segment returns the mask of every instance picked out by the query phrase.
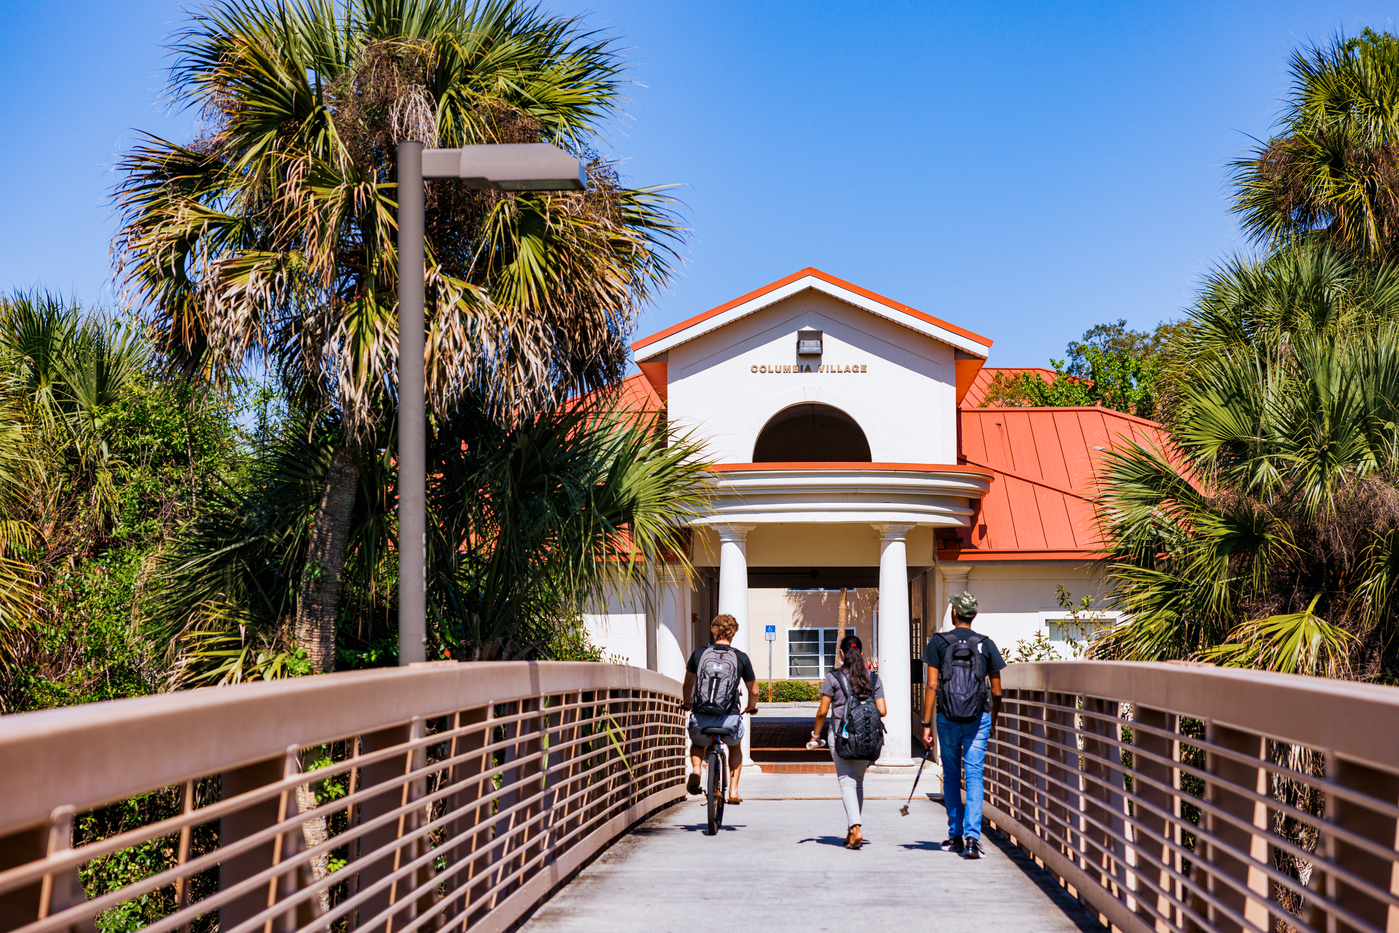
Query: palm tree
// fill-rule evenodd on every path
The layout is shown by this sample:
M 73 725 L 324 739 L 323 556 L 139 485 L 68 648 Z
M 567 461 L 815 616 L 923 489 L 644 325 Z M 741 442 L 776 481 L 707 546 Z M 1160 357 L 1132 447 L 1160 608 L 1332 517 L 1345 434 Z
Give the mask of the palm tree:
M 1260 263 L 1235 263 L 1213 276 L 1195 307 L 1175 365 L 1179 378 L 1170 451 L 1136 448 L 1111 457 L 1100 481 L 1099 511 L 1105 538 L 1104 561 L 1129 619 L 1097 647 L 1100 655 L 1145 659 L 1202 657 L 1229 663 L 1299 672 L 1372 676 L 1397 669 L 1394 639 L 1399 622 L 1394 589 L 1399 560 L 1399 288 L 1389 270 L 1371 272 L 1325 249 L 1285 252 Z
M 1297 50 L 1290 63 L 1291 87 L 1278 133 L 1233 165 L 1236 200 L 1233 210 L 1242 216 L 1243 228 L 1259 242 L 1276 246 L 1316 236 L 1366 262 L 1389 262 L 1399 244 L 1399 37 L 1366 29 L 1357 39 L 1337 38 L 1328 44 Z
M 521 418 L 493 418 L 476 396 L 466 396 L 447 413 L 429 450 L 429 505 L 433 519 L 428 554 L 428 590 L 433 642 L 463 660 L 552 657 L 559 637 L 577 628 L 582 610 L 628 582 L 646 585 L 659 561 L 684 559 L 683 526 L 698 515 L 708 488 L 699 443 L 665 426 L 661 414 L 622 410 L 606 395 Z M 249 481 L 212 499 L 176 548 L 164 555 L 154 573 L 148 624 L 155 641 L 169 645 L 174 684 L 190 685 L 276 677 L 297 671 L 299 660 L 282 623 L 307 557 L 317 504 L 334 453 L 335 432 L 325 424 L 307 441 L 305 428 L 291 424 L 259 460 Z M 394 560 L 391 550 L 392 467 L 384 453 L 361 464 L 348 540 L 346 611 L 366 636 L 391 615 Z
M 550 141 L 580 153 L 588 163 L 589 191 L 577 195 L 493 194 L 435 181 L 427 191 L 428 404 L 441 414 L 468 388 L 480 394 L 495 413 L 537 411 L 573 392 L 605 385 L 621 376 L 635 310 L 667 279 L 677 228 L 667 199 L 653 189 L 624 189 L 612 165 L 592 155 L 588 142 L 618 106 L 623 82 L 616 45 L 570 21 L 515 2 L 437 0 L 230 0 L 195 13 L 175 43 L 174 100 L 201 109 L 207 130 L 188 146 L 150 137 L 122 160 L 117 199 L 124 223 L 115 241 L 120 273 L 136 299 L 151 307 L 165 353 L 187 372 L 213 379 L 234 378 L 255 360 L 275 372 L 309 425 L 333 415 L 338 431 L 307 540 L 311 555 L 294 600 L 297 636 L 318 671 L 334 664 L 334 627 L 359 467 L 370 455 L 369 439 L 392 420 L 396 362 L 395 147 L 404 138 L 446 148 L 475 143 Z

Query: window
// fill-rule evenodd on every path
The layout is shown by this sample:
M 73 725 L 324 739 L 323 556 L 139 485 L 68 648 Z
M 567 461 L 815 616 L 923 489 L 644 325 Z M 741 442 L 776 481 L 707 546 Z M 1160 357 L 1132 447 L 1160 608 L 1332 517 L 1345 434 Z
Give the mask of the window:
M 1049 641 L 1063 643 L 1075 642 L 1082 643 L 1091 640 L 1097 633 L 1111 625 L 1111 619 L 1080 619 L 1076 621 L 1071 618 L 1050 618 L 1046 620 Z
M 820 679 L 835 666 L 835 655 L 838 638 L 838 629 L 834 628 L 816 629 L 788 629 L 788 678 L 812 680 Z

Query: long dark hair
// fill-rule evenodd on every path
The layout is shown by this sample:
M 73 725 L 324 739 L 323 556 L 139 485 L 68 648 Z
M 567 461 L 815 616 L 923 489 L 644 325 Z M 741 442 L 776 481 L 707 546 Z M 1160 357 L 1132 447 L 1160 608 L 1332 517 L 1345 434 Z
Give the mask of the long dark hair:
M 856 635 L 847 635 L 840 643 L 842 658 L 842 669 L 855 695 L 864 697 L 873 694 L 873 686 L 869 671 L 862 654 L 862 644 Z

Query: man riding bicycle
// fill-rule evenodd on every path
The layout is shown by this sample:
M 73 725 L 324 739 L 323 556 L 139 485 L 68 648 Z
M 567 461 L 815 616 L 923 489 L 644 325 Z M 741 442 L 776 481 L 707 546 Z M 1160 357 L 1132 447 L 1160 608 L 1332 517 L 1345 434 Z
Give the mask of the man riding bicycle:
M 712 644 L 696 650 L 689 659 L 683 689 L 684 707 L 691 710 L 688 726 L 692 772 L 687 783 L 688 794 L 701 794 L 701 758 L 711 739 L 702 732 L 707 728 L 723 728 L 722 739 L 727 746 L 730 775 L 727 803 L 736 804 L 743 802 L 736 789 L 743 762 L 741 744 L 744 734 L 743 714 L 757 712 L 756 678 L 748 655 L 732 646 L 731 641 L 739 627 L 733 615 L 719 614 L 711 623 Z M 738 690 L 740 681 L 747 688 L 748 706 L 743 709 Z

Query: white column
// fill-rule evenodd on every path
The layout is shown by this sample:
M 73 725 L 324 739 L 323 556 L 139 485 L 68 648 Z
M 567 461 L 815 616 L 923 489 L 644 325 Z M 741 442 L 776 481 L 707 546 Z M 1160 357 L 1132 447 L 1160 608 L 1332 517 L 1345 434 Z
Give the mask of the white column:
M 685 646 L 687 641 L 686 630 L 690 620 L 689 596 L 690 592 L 690 582 L 681 565 L 665 564 L 660 567 L 657 598 L 656 653 L 656 671 L 683 682 L 687 657 Z
M 950 606 L 947 601 L 954 595 L 966 592 L 970 566 L 966 565 L 944 564 L 939 567 L 939 572 L 944 583 L 940 610 L 940 619 L 937 631 L 946 631 L 952 627 Z
M 878 764 L 887 767 L 911 766 L 915 763 L 911 756 L 911 658 L 906 537 L 913 524 L 876 524 L 881 539 L 879 591 L 878 638 L 879 675 L 884 687 L 888 712 L 885 722 L 887 731 L 883 753 Z
M 748 525 L 716 525 L 715 529 L 720 539 L 720 572 L 717 614 L 728 614 L 734 617 L 738 625 L 738 631 L 732 641 L 733 646 L 747 653 L 751 660 L 748 611 L 748 578 L 746 554 L 746 536 L 756 526 Z M 751 766 L 751 722 L 746 730 L 742 747 L 745 766 Z

